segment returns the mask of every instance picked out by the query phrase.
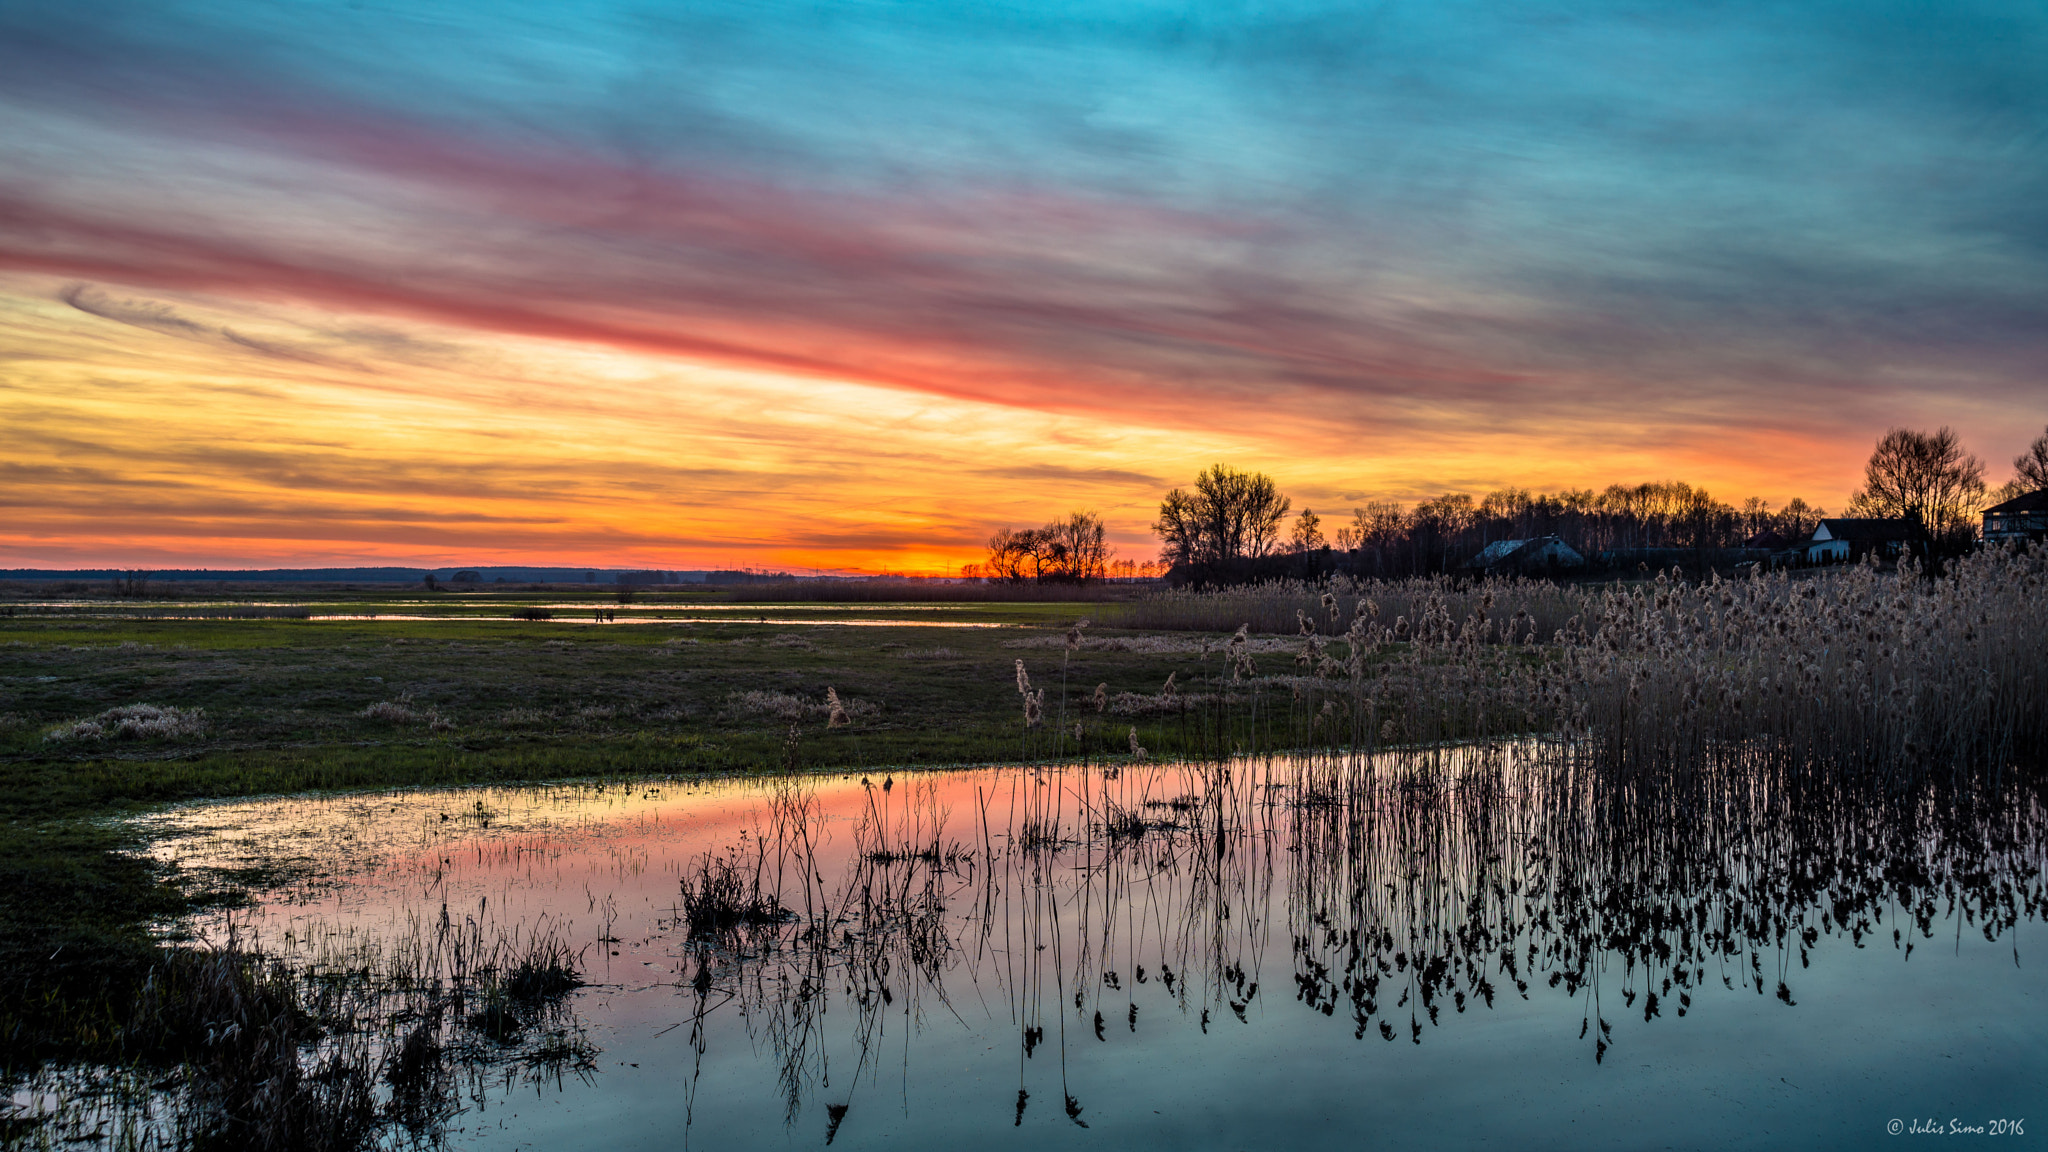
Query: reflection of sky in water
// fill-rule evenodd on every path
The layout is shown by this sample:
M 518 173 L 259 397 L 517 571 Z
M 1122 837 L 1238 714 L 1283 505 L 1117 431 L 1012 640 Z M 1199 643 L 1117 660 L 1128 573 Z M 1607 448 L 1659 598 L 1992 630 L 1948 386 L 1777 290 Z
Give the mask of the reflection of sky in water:
M 2023 1116 L 2048 1072 L 2044 1019 L 2041 810 L 2035 805 L 1957 836 L 1905 808 L 1885 817 L 1802 812 L 1799 831 L 1733 808 L 1627 836 L 1605 827 L 1602 853 L 1560 858 L 1560 810 L 1509 769 L 1515 812 L 1388 792 L 1360 826 L 1286 805 L 1247 807 L 1224 822 L 1253 830 L 1217 851 L 1206 818 L 1142 804 L 1198 790 L 1180 769 L 1155 768 L 1111 780 L 991 770 L 899 777 L 886 797 L 891 824 L 944 809 L 944 838 L 979 854 L 985 810 L 994 858 L 935 877 L 925 864 L 862 865 L 855 845 L 869 801 L 858 776 L 814 778 L 817 884 L 836 908 L 853 891 L 898 907 L 935 882 L 951 947 L 921 974 L 901 933 L 835 952 L 819 995 L 805 999 L 805 952 L 714 969 L 700 1063 L 693 1050 L 696 958 L 673 926 L 681 876 L 702 853 L 752 842 L 768 819 L 762 784 L 737 782 L 491 789 L 206 805 L 158 817 L 159 852 L 197 868 L 271 862 L 304 875 L 238 918 L 271 946 L 312 954 L 404 934 L 410 917 L 479 915 L 490 924 L 549 922 L 589 953 L 578 1009 L 602 1051 L 595 1076 L 538 1092 L 522 1088 L 458 1119 L 457 1146 L 668 1148 L 688 1140 L 699 1148 L 822 1143 L 830 1104 L 849 1104 L 835 1147 L 959 1147 L 967 1143 L 1239 1148 L 1378 1144 L 1525 1147 L 1866 1146 L 1895 1118 Z M 1588 985 L 1569 995 L 1571 936 L 1581 931 L 1640 940 L 1625 918 L 1678 908 L 1694 919 L 1660 935 L 1705 971 L 1689 989 L 1596 946 Z M 1098 836 L 1037 857 L 1014 848 L 1025 820 L 1053 812 L 1072 830 L 1085 797 L 1181 824 L 1113 852 Z M 1890 899 L 1855 911 L 1854 892 L 1890 891 L 1911 876 L 1931 876 L 1934 910 L 1908 959 L 1891 937 L 1910 921 Z M 1513 928 L 1516 976 L 1478 935 L 1544 876 L 1553 917 Z M 1449 963 L 1432 1025 L 1407 960 L 1426 955 Z M 1758 949 L 1700 956 L 1726 917 Z M 2004 883 L 2018 923 L 1987 928 L 1982 897 Z M 1367 1027 L 1357 1021 L 1361 975 L 1394 953 L 1374 989 Z M 801 1085 L 792 1125 L 777 1074 L 793 1051 Z M 1396 941 L 1349 964 L 1352 941 L 1384 928 Z M 2002 826 L 2005 846 L 1992 856 L 1956 854 Z M 1231 796 L 1288 795 L 1241 776 Z M 862 932 L 857 900 L 834 930 Z M 1603 909 L 1601 922 L 1566 923 L 1584 908 Z M 792 865 L 784 901 L 800 907 Z M 1612 1045 L 1595 1061 L 1601 1019 Z
M 773 617 L 714 617 L 681 615 L 658 617 L 638 617 L 619 614 L 615 618 L 599 621 L 565 613 L 552 618 L 549 623 L 660 624 L 763 624 L 770 625 L 941 628 L 1016 628 L 1016 624 L 992 622 L 848 618 L 816 619 Z M 387 613 L 314 615 L 305 618 L 314 621 L 511 621 L 517 618 L 507 615 L 414 615 Z

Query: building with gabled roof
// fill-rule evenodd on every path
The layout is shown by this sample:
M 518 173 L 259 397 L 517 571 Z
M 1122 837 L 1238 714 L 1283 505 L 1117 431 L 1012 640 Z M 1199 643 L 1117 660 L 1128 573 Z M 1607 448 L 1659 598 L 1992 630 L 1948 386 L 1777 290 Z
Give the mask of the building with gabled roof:
M 1543 572 L 1584 567 L 1585 558 L 1555 535 L 1537 538 L 1496 541 L 1488 545 L 1469 562 L 1465 567 L 1490 572 Z
M 1987 544 L 2048 539 L 2048 488 L 2020 495 L 1986 509 L 1983 514 L 1983 539 Z
M 1918 521 L 1900 518 L 1830 518 L 1819 521 L 1806 546 L 1807 562 L 1817 564 L 1853 561 L 1874 554 L 1882 558 L 1897 558 L 1914 545 L 1925 541 L 1926 535 Z

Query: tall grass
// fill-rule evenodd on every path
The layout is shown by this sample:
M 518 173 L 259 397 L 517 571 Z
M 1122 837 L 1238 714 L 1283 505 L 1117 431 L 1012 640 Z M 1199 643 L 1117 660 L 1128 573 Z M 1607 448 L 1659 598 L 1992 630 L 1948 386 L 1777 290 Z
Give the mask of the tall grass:
M 1284 608 L 1295 636 L 1293 660 L 1282 664 L 1245 631 L 1204 646 L 1204 673 L 1176 699 L 1118 698 L 1117 712 L 1154 718 L 1139 736 L 1209 754 L 1289 747 L 1361 755 L 1396 746 L 1545 733 L 1609 769 L 1674 772 L 1700 770 L 1728 757 L 1765 756 L 1782 763 L 1903 780 L 1931 771 L 2004 764 L 2048 753 L 2048 556 L 1989 551 L 1954 563 L 1939 578 L 1860 565 L 1797 581 L 1781 574 L 1687 584 L 1663 574 L 1639 584 L 1565 587 L 1516 580 L 1460 588 L 1440 579 L 1349 586 L 1335 596 L 1296 587 L 1177 596 L 1165 601 L 1186 622 L 1263 611 L 1271 624 Z
M 1283 580 L 1213 589 L 1152 589 L 1105 614 L 1103 623 L 1132 630 L 1229 632 L 1247 624 L 1252 634 L 1296 634 L 1301 617 L 1314 618 L 1327 633 L 1331 622 L 1328 599 L 1334 596 L 1347 617 L 1358 602 L 1376 602 L 1389 623 L 1400 617 L 1416 620 L 1436 601 L 1455 618 L 1468 617 L 1484 599 L 1533 615 L 1546 636 L 1582 611 L 1589 587 L 1514 577 L 1491 577 L 1474 582 L 1439 575 L 1401 579 L 1356 579 L 1340 575 L 1325 583 Z

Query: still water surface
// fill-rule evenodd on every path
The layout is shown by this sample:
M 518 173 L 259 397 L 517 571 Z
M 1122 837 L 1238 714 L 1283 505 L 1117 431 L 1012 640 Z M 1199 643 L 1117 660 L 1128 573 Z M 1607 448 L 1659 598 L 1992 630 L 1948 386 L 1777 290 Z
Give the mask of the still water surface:
M 236 930 L 309 962 L 377 952 L 447 912 L 498 929 L 554 931 L 583 951 L 586 985 L 571 1002 L 598 1054 L 585 1072 L 478 1093 L 449 1126 L 450 1146 L 484 1148 L 855 1148 L 1864 1147 L 1886 1143 L 1889 1120 L 1977 1123 L 2025 1117 L 2048 1083 L 2044 812 L 2038 787 L 2018 782 L 1883 795 L 1746 778 L 1618 800 L 1506 749 L 1448 753 L 1423 766 L 1274 763 L 1059 771 L 1039 769 L 411 792 L 205 805 L 156 816 L 157 851 L 189 868 L 279 867 L 293 877 L 235 915 Z M 684 886 L 702 882 L 708 854 L 736 863 L 796 918 L 693 937 L 682 913 Z

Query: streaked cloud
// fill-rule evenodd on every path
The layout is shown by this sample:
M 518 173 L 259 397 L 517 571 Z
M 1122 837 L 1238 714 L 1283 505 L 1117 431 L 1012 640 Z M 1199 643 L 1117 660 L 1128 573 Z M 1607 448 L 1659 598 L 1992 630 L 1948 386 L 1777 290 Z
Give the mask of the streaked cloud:
M 2039 365 L 2048 362 L 2048 15 L 2029 5 L 1798 4 L 1646 9 L 1636 5 L 804 5 L 221 3 L 197 9 L 85 0 L 0 10 L 0 305 L 0 403 L 24 521 L 0 546 L 114 562 L 128 539 L 85 513 L 145 478 L 194 500 L 158 523 L 152 547 L 235 558 L 429 555 L 436 546 L 584 560 L 904 566 L 958 562 L 992 526 L 1100 505 L 1135 552 L 1159 491 L 1216 458 L 1272 471 L 1321 510 L 1365 498 L 1685 477 L 1727 494 L 1841 502 L 1872 439 L 1891 423 L 1957 424 L 1980 455 L 2003 460 L 2045 419 Z M 303 542 L 270 510 L 302 506 Z

